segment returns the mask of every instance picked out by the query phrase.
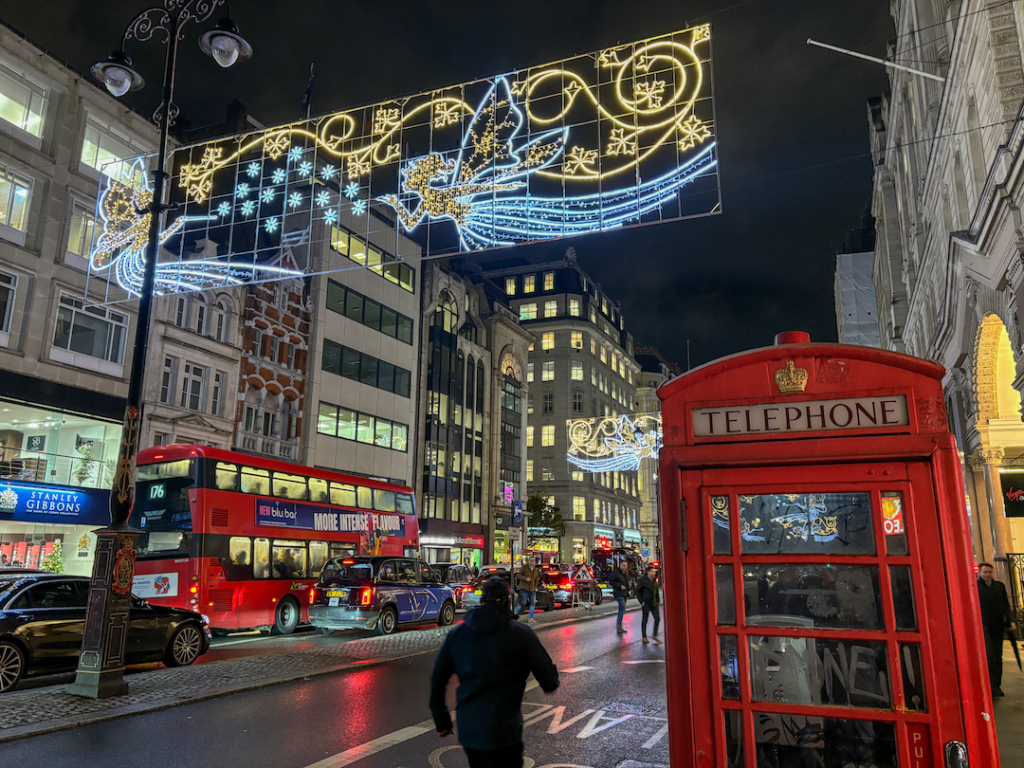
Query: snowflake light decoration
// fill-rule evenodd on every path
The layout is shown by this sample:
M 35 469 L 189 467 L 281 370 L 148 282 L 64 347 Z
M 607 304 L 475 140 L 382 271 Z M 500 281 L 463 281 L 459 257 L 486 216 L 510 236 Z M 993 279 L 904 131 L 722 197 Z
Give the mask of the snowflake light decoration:
M 272 179 L 275 184 L 279 184 L 284 182 L 286 177 L 286 172 L 282 169 L 279 168 L 274 170 L 272 174 Z
M 367 209 L 367 205 L 366 201 L 361 199 L 355 201 L 352 207 L 354 212 L 358 217 L 365 213 Z
M 255 161 L 248 163 L 246 171 L 247 175 L 251 178 L 255 178 L 259 176 L 261 168 L 259 163 Z
M 303 196 L 298 192 L 292 192 L 288 199 L 288 204 L 290 208 L 295 209 L 302 205 L 303 200 Z
M 237 185 L 236 190 L 236 197 L 240 199 L 244 199 L 249 194 L 250 190 L 249 184 L 243 182 Z
M 326 164 L 320 170 L 320 177 L 325 181 L 331 181 L 338 172 L 338 169 L 334 165 Z
M 297 161 L 301 157 L 303 152 L 302 148 L 295 146 L 293 146 L 288 152 L 289 159 L 293 161 Z
M 276 191 L 272 188 L 266 188 L 261 191 L 260 197 L 263 203 L 271 203 L 274 199 L 276 195 Z
M 272 234 L 277 231 L 280 223 L 278 217 L 270 217 L 264 221 L 264 228 L 266 232 Z
M 330 202 L 330 194 L 326 190 L 322 190 L 316 194 L 316 203 L 321 207 L 327 207 Z
M 359 184 L 355 182 L 351 182 L 346 186 L 344 194 L 351 200 L 357 197 L 360 189 Z
M 298 172 L 301 177 L 306 178 L 310 176 L 313 166 L 312 162 L 307 160 L 299 164 L 298 168 Z

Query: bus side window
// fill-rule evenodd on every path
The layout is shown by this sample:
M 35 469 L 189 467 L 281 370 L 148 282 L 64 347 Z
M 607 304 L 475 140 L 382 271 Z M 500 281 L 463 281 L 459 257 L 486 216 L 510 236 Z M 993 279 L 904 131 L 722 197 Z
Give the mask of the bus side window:
M 228 547 L 230 563 L 226 576 L 231 580 L 252 577 L 251 540 L 247 537 L 230 537 Z
M 305 477 L 279 472 L 274 472 L 272 485 L 274 496 L 294 500 L 307 500 L 308 494 Z
M 315 478 L 308 478 L 310 500 L 315 502 L 328 503 L 328 484 L 326 480 Z
M 318 577 L 327 559 L 328 545 L 327 541 L 311 541 L 308 543 L 310 560 L 310 571 L 309 575 L 312 577 Z
M 243 467 L 241 473 L 241 490 L 245 493 L 264 495 L 270 495 L 270 479 L 268 470 L 259 469 L 251 467 Z
M 342 506 L 356 507 L 356 490 L 354 485 L 331 482 L 330 487 L 330 494 L 331 504 Z
M 400 493 L 396 495 L 396 507 L 398 512 L 404 514 L 414 514 L 414 506 L 412 496 L 409 494 Z
M 304 541 L 294 540 L 274 540 L 273 547 L 272 577 L 285 579 L 296 578 L 303 578 L 308 575 L 307 566 L 307 555 Z
M 265 538 L 258 538 L 254 540 L 254 577 L 260 579 L 271 578 L 270 559 L 270 547 L 269 540 Z
M 331 543 L 330 546 L 331 557 L 335 558 L 354 557 L 356 553 L 356 547 L 353 545 L 340 544 L 336 543 Z
M 215 466 L 215 487 L 219 490 L 229 490 L 233 491 L 238 490 L 238 467 L 234 464 L 222 462 L 217 462 Z
M 359 508 L 368 510 L 373 509 L 372 496 L 372 489 L 367 487 L 360 486 L 356 488 L 358 493 L 357 504 Z
M 391 491 L 374 490 L 374 510 L 382 512 L 395 512 L 395 493 Z

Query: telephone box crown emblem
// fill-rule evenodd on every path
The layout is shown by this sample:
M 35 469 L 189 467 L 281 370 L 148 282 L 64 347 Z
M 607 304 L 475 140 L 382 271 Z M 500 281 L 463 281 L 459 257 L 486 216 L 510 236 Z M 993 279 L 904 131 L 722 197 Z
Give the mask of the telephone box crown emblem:
M 781 394 L 789 394 L 803 392 L 807 384 L 808 376 L 807 370 L 802 368 L 796 368 L 793 361 L 789 360 L 786 364 L 786 367 L 775 372 L 774 376 Z

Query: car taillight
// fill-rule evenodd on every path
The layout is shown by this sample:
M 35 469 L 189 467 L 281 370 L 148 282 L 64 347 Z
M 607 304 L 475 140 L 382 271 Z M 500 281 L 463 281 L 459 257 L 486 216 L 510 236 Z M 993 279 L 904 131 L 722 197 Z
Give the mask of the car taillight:
M 361 596 L 361 605 L 365 606 L 370 605 L 372 598 L 372 588 L 365 588 Z
M 567 581 L 563 581 L 561 586 L 564 588 L 571 588 L 572 584 L 573 583 L 569 580 L 565 580 Z
M 315 587 L 311 587 L 309 591 L 308 600 L 309 605 L 313 605 L 315 601 L 315 597 L 316 589 Z

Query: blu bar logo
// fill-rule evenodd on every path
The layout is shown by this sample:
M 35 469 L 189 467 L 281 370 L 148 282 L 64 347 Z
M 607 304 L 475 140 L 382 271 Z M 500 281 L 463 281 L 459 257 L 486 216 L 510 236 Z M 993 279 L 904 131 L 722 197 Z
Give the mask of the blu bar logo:
M 909 425 L 909 417 L 905 395 L 892 395 L 881 397 L 870 397 L 701 408 L 692 410 L 693 434 L 695 438 L 723 437 L 744 435 L 838 430 L 904 427 Z

